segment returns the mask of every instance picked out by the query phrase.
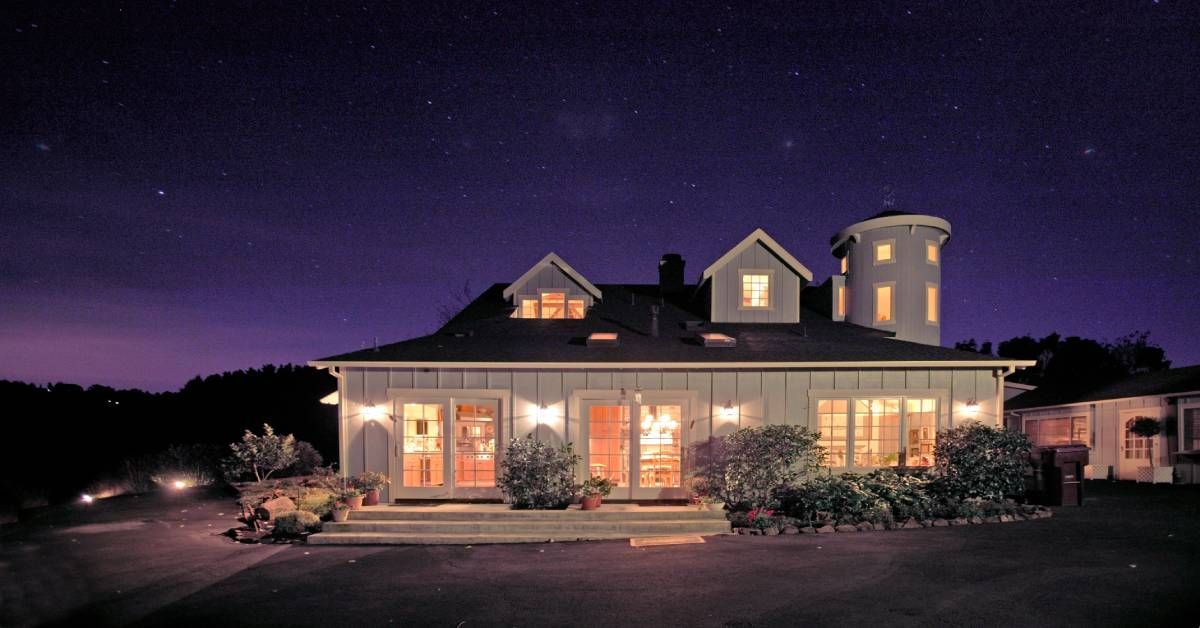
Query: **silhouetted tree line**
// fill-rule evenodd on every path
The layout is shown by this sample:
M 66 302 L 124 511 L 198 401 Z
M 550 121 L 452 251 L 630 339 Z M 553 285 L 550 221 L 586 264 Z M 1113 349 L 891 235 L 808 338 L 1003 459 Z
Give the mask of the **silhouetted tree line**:
M 153 393 L 135 389 L 119 390 L 104 386 L 83 387 L 72 384 L 38 385 L 0 380 L 0 398 L 5 406 L 4 438 L 0 438 L 0 504 L 19 504 L 22 498 L 41 495 L 53 501 L 76 498 L 82 490 L 101 477 L 121 473 L 126 460 L 163 451 L 173 444 L 211 445 L 228 454 L 228 444 L 240 439 L 246 429 L 260 430 L 264 423 L 270 423 L 277 431 L 311 443 L 328 460 L 337 460 L 337 407 L 319 403 L 320 398 L 336 389 L 336 380 L 326 372 L 309 367 L 267 365 L 259 368 L 194 378 L 177 392 Z
M 1038 361 L 1036 366 L 1020 370 L 1006 378 L 1010 381 L 1039 386 L 1047 386 L 1068 392 L 1082 392 L 1129 376 L 1169 369 L 1171 364 L 1162 348 L 1150 342 L 1148 332 L 1134 332 L 1109 343 L 1073 336 L 1063 338 L 1059 333 L 1052 333 L 1040 339 L 1029 336 L 1020 336 L 999 343 L 995 354 L 1000 357 Z M 957 349 L 992 355 L 992 342 L 977 344 L 974 338 L 954 344 Z

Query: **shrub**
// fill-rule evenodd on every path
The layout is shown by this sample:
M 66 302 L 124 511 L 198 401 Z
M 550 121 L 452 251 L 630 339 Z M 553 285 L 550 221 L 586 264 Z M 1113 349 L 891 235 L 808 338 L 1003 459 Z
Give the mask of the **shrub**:
M 351 482 L 352 485 L 364 491 L 379 490 L 391 483 L 386 473 L 366 471 L 356 476 Z
M 926 519 L 937 510 L 937 501 L 934 495 L 930 493 L 930 480 L 926 475 L 917 473 L 901 475 L 890 469 L 880 469 L 864 475 L 861 482 L 862 489 L 876 496 L 884 502 L 890 511 L 893 520 L 903 521 L 911 518 Z
M 233 453 L 229 469 L 236 473 L 253 473 L 256 481 L 261 482 L 275 472 L 288 467 L 296 461 L 295 440 L 294 435 L 278 436 L 270 425 L 264 423 L 262 436 L 255 435 L 250 430 L 246 430 L 240 443 L 232 443 L 230 447 Z
M 514 439 L 509 442 L 505 456 L 501 463 L 497 485 L 514 508 L 521 509 L 565 508 L 575 496 L 574 468 L 581 458 L 573 452 L 571 444 L 559 448 L 528 437 L 523 439 Z
M 777 523 L 774 510 L 763 508 L 757 508 L 750 511 L 747 516 L 748 523 L 749 527 L 761 530 L 765 530 L 769 528 L 776 527 Z
M 806 428 L 788 425 L 771 425 L 762 427 L 744 428 L 724 437 L 715 437 L 695 447 L 697 488 L 702 494 L 722 500 L 732 508 L 741 509 L 748 507 L 772 507 L 779 504 L 778 493 L 819 468 L 824 460 L 824 448 L 818 444 L 819 434 L 810 432 Z
M 286 476 L 305 476 L 313 474 L 319 469 L 323 468 L 324 460 L 322 456 L 310 442 L 297 440 L 294 447 L 296 458 L 294 462 L 281 472 Z
M 296 510 L 282 513 L 275 518 L 275 534 L 285 536 L 298 536 L 305 532 L 318 532 L 321 528 L 321 521 L 317 514 L 303 510 Z
M 975 423 L 970 423 L 939 433 L 935 450 L 935 471 L 939 492 L 956 500 L 977 497 L 999 501 L 1008 495 L 1018 495 L 1024 492 L 1024 478 L 1031 446 L 1025 435 L 1014 431 Z
M 886 509 L 886 505 L 879 503 L 879 498 L 861 487 L 861 477 L 850 472 L 837 476 L 817 476 L 791 488 L 780 491 L 780 503 L 787 515 L 806 522 L 851 523 L 864 520 L 864 514 L 869 512 L 881 518 L 880 509 Z
M 329 515 L 338 496 L 334 491 L 321 488 L 306 488 L 301 491 L 300 499 L 297 502 L 297 509 L 301 511 L 309 511 L 323 518 Z
M 182 480 L 189 486 L 202 486 L 212 484 L 220 475 L 220 447 L 215 445 L 193 444 L 191 445 L 172 445 L 158 455 L 154 462 L 155 469 L 152 474 L 153 481 L 160 486 L 171 486 L 174 482 Z

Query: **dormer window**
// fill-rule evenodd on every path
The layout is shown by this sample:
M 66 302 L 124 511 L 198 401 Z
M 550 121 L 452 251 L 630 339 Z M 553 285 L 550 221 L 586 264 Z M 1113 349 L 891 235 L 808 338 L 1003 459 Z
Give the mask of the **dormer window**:
M 518 299 L 519 306 L 513 314 L 512 318 L 533 319 L 582 319 L 586 316 L 587 303 L 585 299 L 572 297 L 568 298 L 567 293 L 559 291 L 547 291 L 538 296 L 523 296 Z
M 532 319 L 539 318 L 539 300 L 532 298 L 522 298 L 520 301 L 520 307 L 518 313 L 518 318 Z
M 541 295 L 541 318 L 548 319 L 562 319 L 566 318 L 566 297 L 565 293 L 559 292 L 546 292 Z
M 572 319 L 581 319 L 585 317 L 586 304 L 583 299 L 568 299 L 567 304 L 567 318 Z
M 741 309 L 769 309 L 772 305 L 770 296 L 771 288 L 771 270 L 741 270 Z

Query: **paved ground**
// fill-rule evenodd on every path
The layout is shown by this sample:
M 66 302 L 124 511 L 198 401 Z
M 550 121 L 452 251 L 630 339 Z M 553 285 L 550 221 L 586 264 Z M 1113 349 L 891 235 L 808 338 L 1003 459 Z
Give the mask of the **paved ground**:
M 211 535 L 231 522 L 230 502 L 189 496 L 129 499 L 79 513 L 46 515 L 40 523 L 6 526 L 0 534 L 0 626 L 57 621 L 64 624 L 173 626 L 258 625 L 613 625 L 978 625 L 1195 626 L 1200 624 L 1200 489 L 1094 484 L 1084 509 L 1060 509 L 1052 520 L 909 531 L 786 537 L 716 537 L 705 544 L 634 549 L 624 542 L 463 547 L 364 547 L 240 546 Z

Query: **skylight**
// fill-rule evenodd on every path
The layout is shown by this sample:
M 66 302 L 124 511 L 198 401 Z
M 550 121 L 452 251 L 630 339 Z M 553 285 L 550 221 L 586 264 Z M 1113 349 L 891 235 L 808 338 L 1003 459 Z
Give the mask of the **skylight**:
M 702 341 L 705 347 L 732 347 L 736 346 L 736 339 L 723 333 L 711 332 L 707 332 L 698 334 Z
M 614 347 L 619 345 L 619 338 L 618 333 L 612 332 L 593 332 L 588 337 L 586 341 L 587 346 L 592 347 Z

